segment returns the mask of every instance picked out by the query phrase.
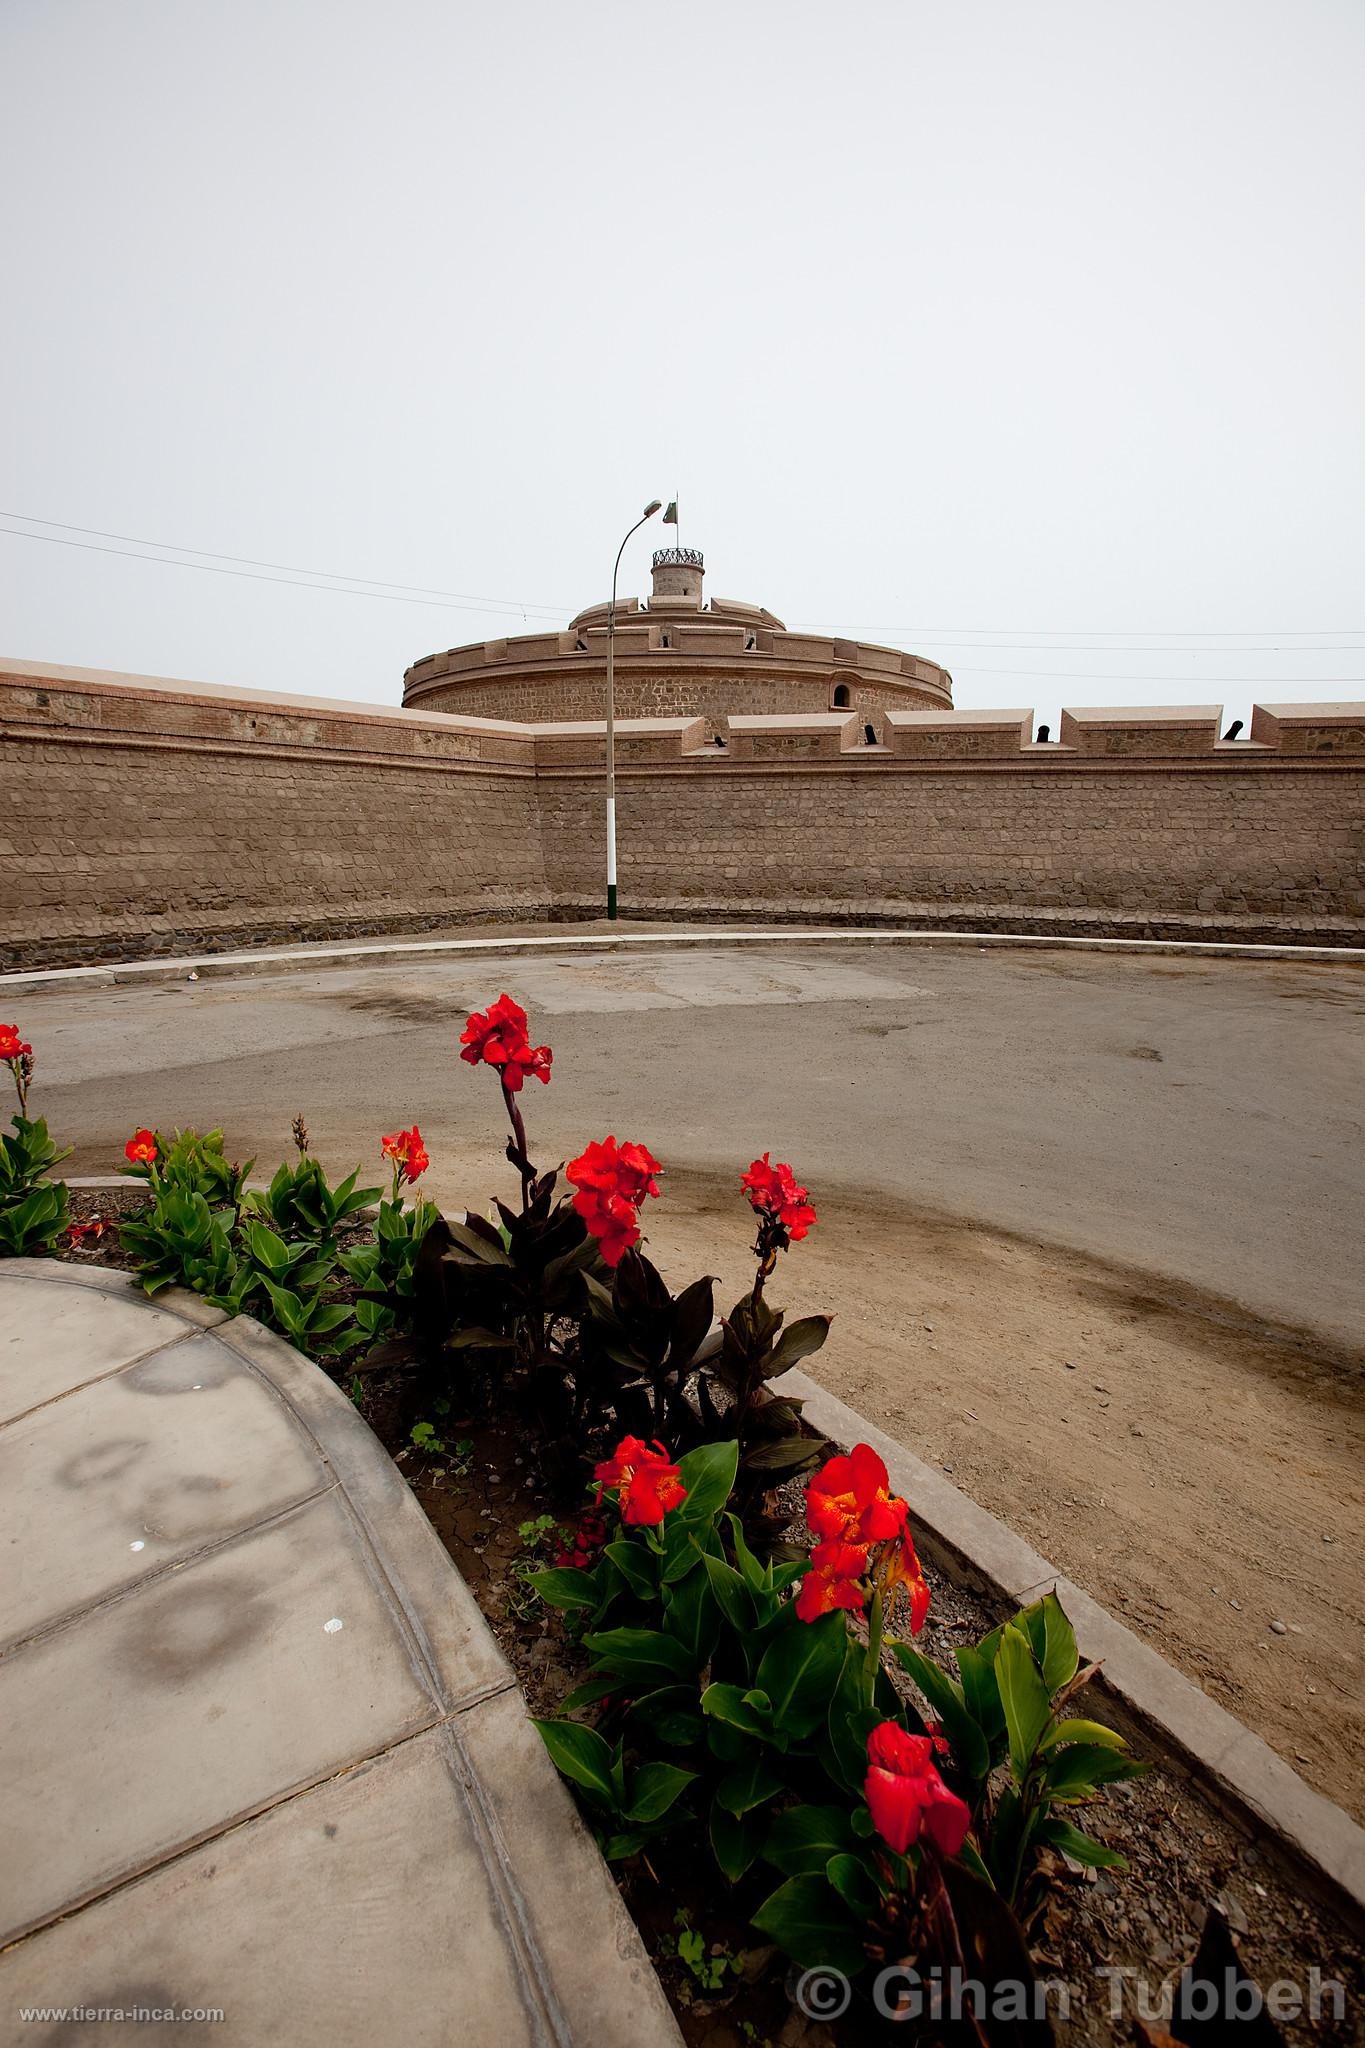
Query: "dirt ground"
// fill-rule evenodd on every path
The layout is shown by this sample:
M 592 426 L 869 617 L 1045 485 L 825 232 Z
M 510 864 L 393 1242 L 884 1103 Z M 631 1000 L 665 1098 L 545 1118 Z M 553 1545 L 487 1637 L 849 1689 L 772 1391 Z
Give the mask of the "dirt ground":
M 827 1347 L 804 1368 L 990 1508 L 1276 1748 L 1310 1783 L 1365 1821 L 1365 1597 L 1358 1543 L 1365 1502 L 1365 1414 L 1360 1361 L 1249 1319 L 1233 1305 L 1083 1256 L 826 1185 L 819 1228 L 786 1255 L 769 1295 L 795 1313 L 829 1309 L 836 1318 Z M 650 1245 L 672 1277 L 717 1267 L 737 1295 L 746 1269 L 743 1226 L 729 1181 L 678 1172 Z

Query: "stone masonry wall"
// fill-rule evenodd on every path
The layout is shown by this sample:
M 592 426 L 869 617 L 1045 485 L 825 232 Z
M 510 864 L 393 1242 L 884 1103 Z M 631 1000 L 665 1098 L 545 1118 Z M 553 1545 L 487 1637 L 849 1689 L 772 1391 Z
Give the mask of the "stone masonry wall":
M 623 719 L 618 726 L 619 866 L 624 915 L 885 922 L 1073 933 L 1365 943 L 1365 706 L 1256 707 L 1248 741 L 1220 741 L 1217 707 L 1064 713 L 1061 744 L 1034 745 L 1031 713 L 891 710 L 721 717 L 718 747 L 705 715 Z M 0 662 L 0 967 L 133 957 L 153 952 L 445 927 L 466 921 L 598 915 L 603 890 L 603 727 L 578 723 L 525 725 Z
M 762 714 L 828 711 L 836 685 L 847 688 L 850 708 L 874 711 L 895 706 L 931 706 L 938 701 L 928 692 L 861 680 L 853 675 L 802 677 L 778 673 L 719 674 L 680 666 L 676 672 L 660 673 L 658 661 L 646 668 L 618 664 L 614 675 L 617 717 L 640 716 L 703 715 L 708 721 L 708 736 L 723 727 L 726 716 L 739 710 Z M 534 722 L 605 717 L 605 671 L 584 662 L 582 669 L 470 681 L 454 678 L 426 689 L 419 700 L 424 710 Z
M 1024 771 L 815 762 L 798 770 L 715 761 L 686 774 L 628 769 L 618 775 L 619 887 L 625 914 L 910 922 L 1078 935 L 1101 932 L 1153 937 L 1299 939 L 1365 944 L 1365 845 L 1361 774 L 1220 769 L 1212 774 L 1035 763 Z M 547 874 L 556 901 L 566 913 L 597 901 L 602 850 L 593 796 L 580 778 L 541 776 L 540 805 Z
M 64 678 L 0 676 L 0 965 L 89 961 L 212 946 L 303 940 L 548 914 L 530 749 L 524 736 L 462 730 L 458 721 L 229 693 L 93 683 L 68 670 Z

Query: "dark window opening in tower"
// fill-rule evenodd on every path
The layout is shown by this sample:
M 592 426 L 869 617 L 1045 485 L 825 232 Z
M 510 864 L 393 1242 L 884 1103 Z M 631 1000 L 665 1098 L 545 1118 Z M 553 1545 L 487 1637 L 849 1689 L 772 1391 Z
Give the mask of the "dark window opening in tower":
M 850 693 L 847 685 L 840 684 L 834 687 L 832 703 L 834 708 L 848 708 L 850 703 Z
M 874 746 L 878 744 L 877 733 L 874 725 L 868 721 L 864 726 L 865 743 L 869 746 Z
M 1036 737 L 1037 743 L 1042 744 L 1048 743 L 1050 738 L 1050 728 L 1048 724 L 1044 723 L 1039 725 Z

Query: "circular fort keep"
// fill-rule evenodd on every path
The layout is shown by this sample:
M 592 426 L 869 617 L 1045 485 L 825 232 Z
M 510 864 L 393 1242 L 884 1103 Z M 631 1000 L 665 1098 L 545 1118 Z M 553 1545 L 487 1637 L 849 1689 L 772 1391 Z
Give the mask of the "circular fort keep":
M 952 710 L 951 675 L 932 661 L 883 646 L 788 631 L 781 620 L 763 607 L 735 600 L 704 598 L 704 558 L 698 550 L 673 547 L 655 552 L 650 599 L 617 599 L 614 671 L 615 710 L 618 717 L 702 716 L 710 737 L 727 714 L 761 715 L 897 708 Z M 608 604 L 603 602 L 579 612 L 566 630 L 467 645 L 425 657 L 404 674 L 403 702 L 406 707 L 534 723 L 600 719 L 604 716 Z

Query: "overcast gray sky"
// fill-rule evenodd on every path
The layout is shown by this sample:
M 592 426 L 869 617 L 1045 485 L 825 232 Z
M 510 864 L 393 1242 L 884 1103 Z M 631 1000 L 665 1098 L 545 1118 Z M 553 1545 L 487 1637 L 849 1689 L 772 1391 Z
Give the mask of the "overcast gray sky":
M 1360 0 L 582 0 L 382 0 L 0 0 L 0 188 L 5 284 L 0 653 L 392 702 L 407 663 L 436 648 L 557 623 L 606 592 L 618 539 L 648 497 L 681 495 L 683 542 L 704 547 L 712 591 L 765 603 L 786 619 L 911 647 L 949 665 L 960 705 L 1030 705 L 1365 698 L 1365 7 Z M 463 602 L 350 594 L 130 558 L 109 535 L 304 569 L 427 587 Z M 627 552 L 623 589 L 647 590 L 649 530 Z

